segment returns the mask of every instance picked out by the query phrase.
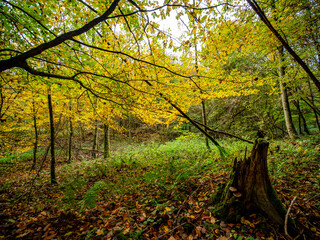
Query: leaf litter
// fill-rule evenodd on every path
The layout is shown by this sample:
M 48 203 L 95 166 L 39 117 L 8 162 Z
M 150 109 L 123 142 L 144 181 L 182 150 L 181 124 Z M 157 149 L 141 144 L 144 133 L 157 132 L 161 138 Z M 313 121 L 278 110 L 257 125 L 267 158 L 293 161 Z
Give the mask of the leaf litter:
M 218 184 L 228 180 L 227 169 L 218 173 L 202 166 L 203 170 L 197 169 L 197 175 L 181 169 L 131 162 L 109 165 L 105 165 L 104 161 L 96 161 L 93 167 L 88 164 L 76 163 L 71 167 L 64 168 L 63 162 L 58 170 L 60 186 L 51 186 L 47 177 L 46 168 L 37 181 L 29 201 L 25 195 L 17 199 L 27 188 L 31 175 L 21 174 L 21 165 L 16 173 L 12 168 L 10 178 L 5 174 L 1 176 L 1 190 L 0 239 L 168 239 L 172 240 L 177 239 L 286 239 L 281 230 L 267 220 L 260 214 L 256 213 L 241 217 L 240 223 L 227 223 L 213 215 L 212 197 Z M 299 228 L 304 228 L 313 233 L 313 239 L 320 239 L 319 166 L 319 158 L 311 158 L 307 155 L 296 160 L 296 152 L 281 152 L 269 157 L 271 178 L 277 192 L 283 203 L 288 207 L 293 198 L 297 195 L 297 199 L 289 214 L 299 223 Z M 95 198 L 91 205 L 85 203 L 85 198 L 98 181 L 102 181 L 96 192 L 92 191 Z M 279 161 L 286 161 L 290 166 L 289 171 L 279 170 Z M 240 193 L 234 187 L 231 190 L 236 197 L 242 197 Z M 7 187 L 5 181 L 11 181 Z

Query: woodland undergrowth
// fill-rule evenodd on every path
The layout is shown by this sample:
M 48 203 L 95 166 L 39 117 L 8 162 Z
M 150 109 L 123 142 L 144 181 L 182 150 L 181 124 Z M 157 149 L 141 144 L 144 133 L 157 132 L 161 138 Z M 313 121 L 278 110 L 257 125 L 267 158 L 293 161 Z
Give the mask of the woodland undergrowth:
M 60 155 L 57 170 L 58 185 L 50 185 L 48 162 L 36 178 L 37 168 L 30 172 L 32 153 L 25 153 L 21 158 L 17 155 L 0 159 L 1 180 L 0 193 L 0 239 L 171 239 L 285 239 L 283 231 L 271 223 L 258 213 L 249 213 L 241 218 L 241 223 L 227 223 L 217 218 L 212 212 L 212 197 L 218 184 L 226 182 L 234 157 L 241 158 L 250 151 L 252 145 L 240 142 L 221 141 L 221 145 L 225 146 L 228 156 L 223 158 L 213 147 L 211 152 L 206 149 L 202 139 L 191 136 L 185 136 L 164 144 L 156 143 L 129 145 L 120 152 L 113 152 L 112 157 L 106 160 L 100 158 L 74 161 L 70 164 L 65 163 L 64 157 Z M 281 200 L 288 207 L 293 199 L 297 197 L 289 213 L 299 224 L 313 234 L 315 238 L 320 238 L 320 171 L 319 167 L 320 151 L 320 139 L 315 137 L 298 139 L 294 144 L 288 141 L 278 140 L 271 141 L 268 159 L 270 177 Z M 29 154 L 29 158 L 24 156 Z

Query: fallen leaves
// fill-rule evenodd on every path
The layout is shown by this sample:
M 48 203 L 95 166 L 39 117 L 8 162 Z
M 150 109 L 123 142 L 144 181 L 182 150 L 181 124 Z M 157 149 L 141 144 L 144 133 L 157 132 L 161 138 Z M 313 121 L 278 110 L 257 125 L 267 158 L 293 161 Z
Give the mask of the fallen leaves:
M 258 215 L 241 216 L 240 223 L 231 223 L 223 221 L 213 214 L 211 198 L 219 181 L 227 181 L 227 174 L 221 175 L 213 173 L 204 173 L 199 178 L 188 178 L 171 187 L 170 179 L 159 177 L 150 183 L 140 182 L 136 187 L 129 191 L 116 193 L 104 192 L 105 195 L 100 198 L 95 207 L 84 211 L 80 214 L 75 206 L 66 209 L 62 209 L 66 200 L 58 189 L 52 187 L 48 184 L 41 185 L 43 193 L 51 193 L 46 201 L 39 201 L 36 194 L 29 205 L 23 202 L 7 207 L 3 213 L 6 217 L 0 220 L 0 225 L 6 227 L 0 228 L 0 235 L 7 239 L 23 238 L 28 239 L 37 239 L 41 238 L 50 239 L 114 239 L 122 237 L 126 239 L 155 239 L 163 235 L 162 239 L 218 239 L 222 240 L 231 238 L 232 234 L 239 236 L 253 236 L 258 239 L 270 239 L 275 238 L 274 231 L 267 227 L 269 223 Z M 300 222 L 308 226 L 308 222 L 312 222 L 308 229 L 318 237 L 320 219 L 317 190 L 311 183 L 316 182 L 317 178 L 310 173 L 312 166 L 315 170 L 317 165 L 310 163 L 310 169 L 306 168 L 300 174 L 296 172 L 286 174 L 291 180 L 302 179 L 299 186 L 291 185 L 296 183 L 281 179 L 274 179 L 276 190 L 284 203 L 290 203 L 293 193 L 298 191 L 301 197 L 290 213 Z M 145 170 L 135 169 L 128 164 L 126 169 L 119 169 L 112 171 L 113 182 L 130 175 L 143 175 Z M 237 198 L 242 196 L 238 189 L 230 186 L 229 191 Z M 80 173 L 85 176 L 85 170 Z M 78 191 L 80 196 L 81 192 L 79 187 Z

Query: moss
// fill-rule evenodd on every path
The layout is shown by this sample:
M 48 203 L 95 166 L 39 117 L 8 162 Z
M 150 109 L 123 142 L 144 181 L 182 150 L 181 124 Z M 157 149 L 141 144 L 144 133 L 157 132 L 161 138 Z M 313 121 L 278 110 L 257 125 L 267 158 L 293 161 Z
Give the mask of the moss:
M 281 201 L 275 191 L 273 187 L 270 185 L 268 188 L 267 194 L 268 194 L 270 201 L 272 204 L 284 219 L 285 216 L 287 211 L 283 205 Z
M 287 209 L 285 207 L 282 203 L 280 199 L 271 184 L 270 185 L 267 192 L 269 197 L 270 201 L 272 204 L 276 209 L 282 218 L 285 219 L 286 213 L 287 213 Z M 290 216 L 288 220 L 288 225 L 293 233 L 293 234 L 297 234 L 295 229 L 297 228 L 295 223 L 293 219 Z
M 224 185 L 223 184 L 219 184 L 216 188 L 215 193 L 210 196 L 211 202 L 212 204 L 219 203 L 221 199 L 223 188 Z
M 211 197 L 212 201 L 215 205 L 214 206 L 213 213 L 218 216 L 221 219 L 228 222 L 234 222 L 240 219 L 243 209 L 241 200 L 238 198 L 234 197 L 232 193 L 229 188 L 232 186 L 233 187 L 237 187 L 235 184 L 234 180 L 236 179 L 236 171 L 238 167 L 239 162 L 235 158 L 233 165 L 233 169 L 230 175 L 230 178 L 228 182 L 224 184 L 220 184 L 217 188 L 216 193 Z
M 213 213 L 221 219 L 228 222 L 234 222 L 239 221 L 242 215 L 242 211 L 243 211 L 241 199 L 233 196 L 231 190 L 230 192 L 229 187 L 233 185 L 232 184 L 233 180 L 231 178 L 227 183 L 223 185 L 218 186 L 216 194 L 213 195 L 212 200 L 215 205 L 214 206 Z

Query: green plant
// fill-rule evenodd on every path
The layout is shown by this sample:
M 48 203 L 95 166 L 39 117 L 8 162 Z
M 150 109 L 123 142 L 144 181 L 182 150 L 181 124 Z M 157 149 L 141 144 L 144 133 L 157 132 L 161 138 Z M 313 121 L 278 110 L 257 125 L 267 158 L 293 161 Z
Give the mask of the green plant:
M 100 190 L 106 186 L 106 184 L 103 180 L 96 182 L 93 187 L 90 188 L 83 197 L 83 198 L 80 211 L 81 212 L 86 208 L 91 208 L 95 207 L 98 197 Z

